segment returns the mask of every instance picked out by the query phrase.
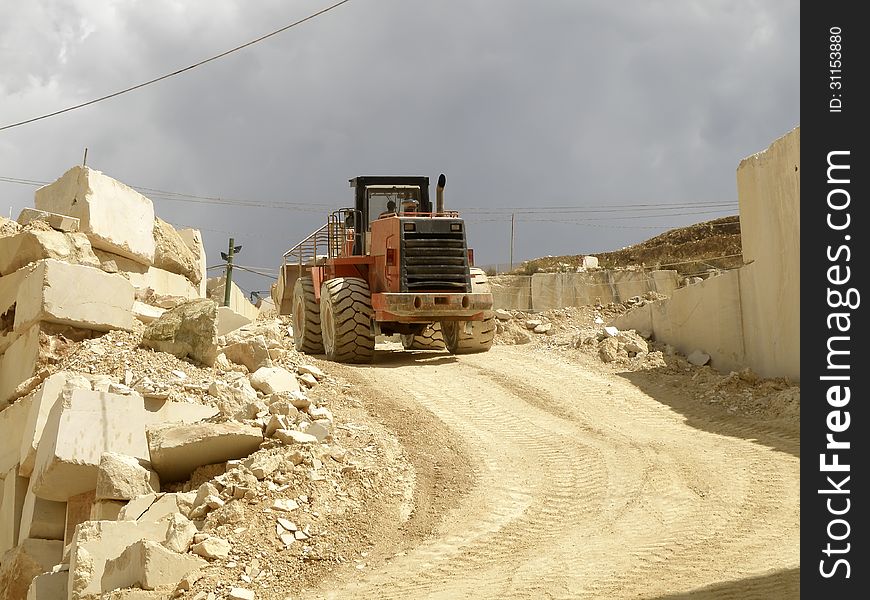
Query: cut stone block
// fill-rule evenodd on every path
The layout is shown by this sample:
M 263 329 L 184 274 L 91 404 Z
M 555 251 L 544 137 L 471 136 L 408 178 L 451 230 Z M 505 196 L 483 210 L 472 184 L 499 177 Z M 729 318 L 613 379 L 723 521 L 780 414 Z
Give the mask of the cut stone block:
M 146 327 L 143 333 L 142 346 L 169 353 L 182 358 L 189 358 L 206 365 L 213 365 L 217 355 L 216 305 L 212 300 L 200 299 L 186 303 L 168 311 Z
M 167 309 L 152 306 L 135 300 L 132 307 L 132 314 L 136 319 L 145 324 L 150 323 L 157 319 L 165 313 Z
M 155 218 L 153 229 L 153 234 L 155 242 L 154 267 L 184 276 L 196 286 L 200 283 L 202 276 L 199 261 L 199 256 L 194 254 L 173 226 L 159 218 Z
M 27 538 L 58 540 L 63 541 L 66 518 L 66 503 L 53 501 L 38 497 L 33 492 L 33 481 L 30 480 L 22 508 L 18 542 L 23 543 Z
M 63 542 L 56 540 L 27 539 L 21 544 L 0 557 L 0 600 L 20 600 L 27 597 L 28 589 L 34 577 L 51 570 L 53 566 L 62 562 Z
M 155 245 L 153 234 L 154 212 L 152 201 L 125 185 L 99 172 L 85 167 L 77 166 L 72 168 L 56 181 L 37 190 L 35 194 L 35 206 L 39 209 L 80 218 L 80 230 L 88 235 L 94 247 L 110 251 L 148 265 L 153 264 Z
M 126 506 L 127 502 L 114 500 L 96 500 L 92 507 L 89 520 L 94 521 L 115 521 L 120 520 L 119 515 L 122 509 Z
M 5 474 L 18 464 L 23 431 L 33 402 L 32 396 L 27 396 L 0 411 L 0 474 Z
M 219 306 L 217 310 L 218 330 L 218 335 L 222 336 L 227 334 L 253 322 L 249 317 L 237 313 L 227 306 Z
M 154 399 L 145 399 L 145 426 L 168 423 L 194 423 L 218 415 L 220 411 L 216 407 L 198 404 Z
M 145 494 L 133 499 L 118 513 L 117 521 L 146 521 L 155 522 L 174 513 L 185 512 L 178 502 L 178 496 L 174 493 L 158 493 Z
M 37 361 L 40 351 L 39 340 L 41 328 L 40 324 L 35 324 L 18 334 L 0 357 L 0 412 L 0 419 L 10 408 L 5 408 L 9 400 L 15 396 L 16 388 L 35 374 Z M 13 461 L 11 448 L 13 444 L 6 446 L 6 441 L 0 439 L 0 470 Z M 9 456 L 8 461 L 4 461 L 4 455 L 8 450 Z M 17 441 L 20 445 L 20 437 Z M 18 400 L 17 404 L 22 401 Z
M 99 595 L 104 589 L 101 583 L 103 578 L 106 562 L 118 558 L 128 546 L 142 540 L 146 540 L 161 543 L 166 540 L 169 521 L 151 522 L 119 521 L 86 521 L 77 527 L 72 542 L 70 556 L 70 583 L 69 598 L 73 599 L 92 594 Z
M 160 491 L 160 483 L 158 475 L 142 464 L 140 460 L 134 457 L 111 452 L 105 452 L 100 459 L 96 483 L 96 499 L 105 500 L 129 500 L 141 495 Z
M 118 558 L 106 562 L 101 584 L 105 591 L 117 588 L 138 587 L 147 590 L 153 590 L 161 586 L 175 585 L 190 572 L 197 570 L 208 564 L 204 559 L 188 554 L 177 554 L 154 541 L 136 541 L 126 548 Z
M 68 395 L 74 389 L 92 389 L 89 381 L 81 375 L 70 372 L 58 372 L 45 379 L 39 388 L 31 394 L 31 403 L 26 420 L 22 429 L 23 437 L 20 448 L 19 460 L 20 460 L 19 474 L 26 477 L 31 476 L 38 446 L 46 421 L 51 410 L 64 392 Z
M 71 496 L 95 489 L 100 458 L 104 452 L 116 452 L 148 460 L 148 449 L 143 429 L 145 418 L 143 399 L 139 394 L 121 395 L 85 390 L 73 390 L 69 396 L 56 404 L 49 414 L 37 452 L 33 474 L 31 479 L 34 493 L 46 499 L 64 501 Z
M 200 297 L 207 298 L 207 266 L 206 261 L 207 259 L 205 251 L 203 238 L 199 230 L 187 228 L 178 230 L 179 235 L 197 259 L 201 275 L 198 289 Z
M 185 480 L 199 466 L 243 458 L 256 451 L 263 440 L 261 428 L 237 423 L 197 423 L 195 424 L 152 426 L 147 428 L 147 436 L 152 466 L 159 474 L 162 482 L 172 482 Z
M 20 524 L 23 506 L 28 485 L 28 478 L 17 476 L 17 469 L 14 467 L 5 473 L 5 477 L 0 482 L 0 524 L 0 555 L 17 545 L 18 541 Z
M 80 223 L 78 218 L 31 208 L 23 208 L 16 222 L 23 226 L 33 221 L 42 221 L 46 223 L 55 230 L 64 232 L 73 233 L 79 231 Z
M 87 236 L 80 233 L 67 233 L 51 230 L 25 230 L 17 234 L 0 238 L 0 275 L 7 275 L 29 264 L 45 259 L 54 259 L 65 262 L 100 268 L 100 263 L 93 251 Z
M 68 594 L 68 585 L 69 575 L 67 571 L 59 571 L 40 574 L 33 579 L 27 592 L 26 600 L 59 600 L 67 598 Z
M 235 283 L 231 283 L 231 289 L 229 307 L 235 312 L 249 318 L 254 322 L 259 314 L 259 309 L 250 302 L 245 294 Z M 207 281 L 207 288 L 208 296 L 223 306 L 225 299 L 225 276 L 209 278 Z
M 138 293 L 147 303 L 165 308 L 171 308 L 186 300 L 192 300 L 201 298 L 197 287 L 192 284 L 187 278 L 181 275 L 153 267 L 141 273 L 131 271 L 127 272 L 122 269 Z
M 11 308 L 13 313 L 11 331 L 19 331 L 39 321 L 69 325 L 99 331 L 109 331 L 115 329 L 132 330 L 133 322 L 131 312 L 133 301 L 133 289 L 129 282 L 119 275 L 107 273 L 97 268 L 70 264 L 51 259 L 45 259 L 29 265 L 0 279 L 0 314 L 8 314 Z
M 93 490 L 69 498 L 66 504 L 66 516 L 64 534 L 64 542 L 65 546 L 71 542 L 76 526 L 86 521 L 90 520 L 90 516 L 95 500 L 95 493 Z

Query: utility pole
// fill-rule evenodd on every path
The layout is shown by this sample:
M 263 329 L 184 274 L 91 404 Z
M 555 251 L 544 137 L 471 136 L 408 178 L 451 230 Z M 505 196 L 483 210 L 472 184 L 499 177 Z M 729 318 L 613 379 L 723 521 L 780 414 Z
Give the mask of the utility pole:
M 234 246 L 234 238 L 229 238 L 229 243 L 228 252 L 226 253 L 221 252 L 221 258 L 226 261 L 225 292 L 224 305 L 229 307 L 232 281 L 232 271 L 234 255 L 238 253 L 241 250 L 242 246 Z
M 511 218 L 511 226 L 510 249 L 510 271 L 513 271 L 513 257 L 514 241 L 515 219 L 515 213 L 512 213 Z

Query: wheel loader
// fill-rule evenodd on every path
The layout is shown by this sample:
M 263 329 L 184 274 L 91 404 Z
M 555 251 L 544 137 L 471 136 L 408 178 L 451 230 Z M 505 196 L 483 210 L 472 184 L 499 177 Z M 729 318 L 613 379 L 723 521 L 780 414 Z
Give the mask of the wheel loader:
M 272 293 L 280 314 L 291 314 L 295 349 L 308 354 L 325 354 L 328 359 L 340 362 L 368 362 L 373 358 L 376 335 L 400 335 L 404 349 L 445 349 L 456 355 L 490 350 L 495 332 L 492 294 L 484 271 L 473 267 L 473 251 L 467 247 L 465 223 L 456 211 L 444 210 L 445 175 L 438 177 L 435 208 L 430 204 L 429 177 L 407 176 L 361 176 L 348 180 L 354 191 L 354 207 L 337 209 L 328 216 L 327 223 L 285 253 L 278 280 Z

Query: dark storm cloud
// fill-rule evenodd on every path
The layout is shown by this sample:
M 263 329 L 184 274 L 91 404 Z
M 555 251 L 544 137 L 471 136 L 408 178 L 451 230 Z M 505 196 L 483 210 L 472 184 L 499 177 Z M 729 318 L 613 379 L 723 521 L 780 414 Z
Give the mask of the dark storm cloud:
M 263 202 L 310 202 L 324 205 L 301 211 L 186 204 L 154 198 L 157 212 L 172 223 L 202 226 L 212 264 L 230 232 L 244 243 L 244 264 L 275 267 L 282 251 L 323 222 L 327 211 L 349 202 L 348 177 L 372 173 L 448 174 L 448 202 L 452 207 L 595 206 L 637 203 L 737 200 L 733 173 L 740 159 L 761 149 L 799 123 L 798 2 L 722 2 L 471 2 L 455 0 L 354 0 L 331 13 L 222 60 L 117 99 L 0 134 L 0 175 L 49 180 L 80 161 L 84 146 L 89 147 L 89 165 L 132 185 Z M 190 64 L 326 6 L 318 2 L 67 2 L 34 0 L 5 6 L 0 31 L 0 120 L 4 124 L 86 100 Z M 657 231 L 632 227 L 672 226 L 707 219 L 717 215 L 686 215 L 665 219 L 595 221 L 582 225 L 520 221 L 515 257 L 608 250 L 645 238 Z M 479 214 L 470 233 L 479 263 L 507 262 L 509 214 L 492 223 Z M 3 212 L 12 204 L 14 214 L 32 202 L 32 188 L 2 184 Z M 269 282 L 246 277 L 246 288 L 265 289 Z

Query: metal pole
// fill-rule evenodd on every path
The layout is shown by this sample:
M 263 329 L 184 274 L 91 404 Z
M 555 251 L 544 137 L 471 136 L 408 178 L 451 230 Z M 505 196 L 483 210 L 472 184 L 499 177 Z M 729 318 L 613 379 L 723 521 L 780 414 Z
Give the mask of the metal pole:
M 510 250 L 510 270 L 513 271 L 513 257 L 514 241 L 515 219 L 515 213 L 512 213 L 511 218 L 511 227 Z
M 229 306 L 230 302 L 231 287 L 232 281 L 232 271 L 234 252 L 234 238 L 229 238 L 229 246 L 227 254 L 227 259 L 225 283 L 225 289 L 224 306 Z

